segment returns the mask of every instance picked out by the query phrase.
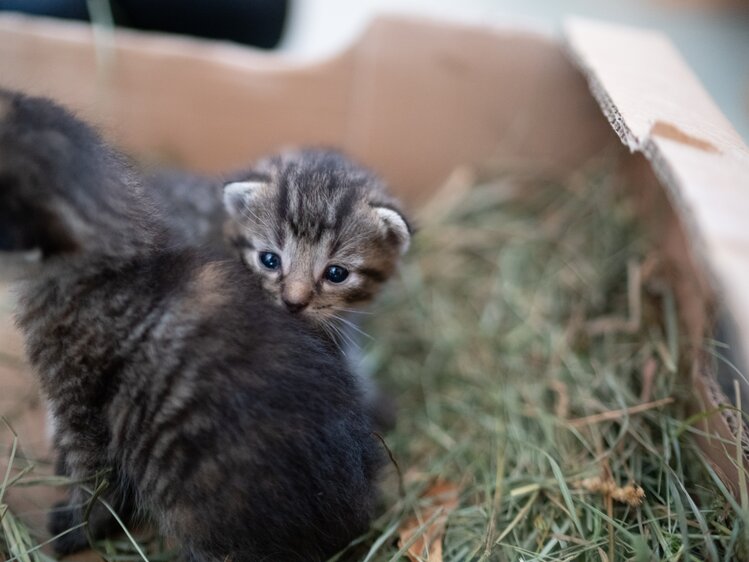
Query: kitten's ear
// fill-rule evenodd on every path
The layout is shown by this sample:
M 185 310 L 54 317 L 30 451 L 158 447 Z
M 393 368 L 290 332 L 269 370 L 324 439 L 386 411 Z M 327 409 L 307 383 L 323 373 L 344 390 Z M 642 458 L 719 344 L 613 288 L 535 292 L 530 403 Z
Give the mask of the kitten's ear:
M 402 214 L 392 208 L 386 207 L 373 207 L 381 223 L 381 226 L 388 236 L 392 238 L 397 247 L 402 255 L 407 251 L 410 244 L 411 236 L 411 229 L 408 223 Z
M 225 208 L 230 216 L 241 216 L 246 209 L 251 206 L 253 200 L 261 189 L 267 185 L 267 181 L 249 180 L 229 183 L 224 186 L 224 202 Z

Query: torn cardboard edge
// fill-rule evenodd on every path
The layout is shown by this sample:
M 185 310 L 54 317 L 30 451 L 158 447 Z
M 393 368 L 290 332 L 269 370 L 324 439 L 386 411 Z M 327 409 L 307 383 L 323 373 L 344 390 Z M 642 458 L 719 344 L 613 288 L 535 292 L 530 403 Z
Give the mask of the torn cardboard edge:
M 735 226 L 742 225 L 749 210 L 749 150 L 664 35 L 658 33 L 570 17 L 565 23 L 564 32 L 565 46 L 572 60 L 586 77 L 591 91 L 620 140 L 633 152 L 640 152 L 646 157 L 675 209 L 689 239 L 691 255 L 676 258 L 692 262 L 688 267 L 698 279 L 704 271 L 709 286 L 690 292 L 708 302 L 715 296 L 728 316 L 719 320 L 736 326 L 735 363 L 746 366 L 749 350 L 749 303 L 741 286 L 746 277 L 740 273 L 749 269 L 749 233 Z M 695 353 L 694 383 L 699 395 L 699 410 L 713 413 L 700 424 L 704 434 L 698 440 L 722 478 L 736 490 L 740 475 L 738 458 L 749 461 L 746 424 L 732 407 L 736 403 L 727 397 L 737 393 L 723 391 L 717 379 L 718 375 L 705 351 Z M 677 100 L 657 95 L 669 83 L 679 83 Z M 690 339 L 698 351 L 703 345 L 704 333 L 692 333 Z M 741 386 L 747 386 L 747 378 L 738 378 Z M 731 203 L 714 203 L 723 196 Z M 706 322 L 717 322 L 718 318 L 708 318 Z M 737 443 L 744 445 L 740 455 Z M 641 63 L 646 53 L 648 64 Z

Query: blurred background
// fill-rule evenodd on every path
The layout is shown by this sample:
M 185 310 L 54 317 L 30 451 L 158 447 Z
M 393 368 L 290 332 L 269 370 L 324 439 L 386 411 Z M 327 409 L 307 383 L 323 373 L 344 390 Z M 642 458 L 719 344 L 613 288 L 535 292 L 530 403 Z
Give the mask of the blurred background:
M 393 0 L 41 0 L 0 0 L 0 10 L 9 10 L 76 19 L 95 19 L 140 29 L 166 31 L 235 41 L 266 49 L 274 49 L 303 58 L 322 58 L 342 49 L 361 33 L 371 19 L 380 13 L 407 13 L 501 26 L 510 24 L 549 33 L 558 33 L 565 16 L 575 14 L 663 30 L 671 38 L 717 103 L 745 140 L 749 142 L 749 0 Z
M 288 24 L 281 45 L 281 49 L 304 56 L 319 56 L 338 50 L 356 36 L 372 17 L 381 12 L 413 13 L 499 25 L 514 24 L 551 33 L 559 33 L 564 17 L 573 14 L 659 29 L 667 33 L 745 141 L 749 142 L 749 0 L 468 0 L 291 0 Z

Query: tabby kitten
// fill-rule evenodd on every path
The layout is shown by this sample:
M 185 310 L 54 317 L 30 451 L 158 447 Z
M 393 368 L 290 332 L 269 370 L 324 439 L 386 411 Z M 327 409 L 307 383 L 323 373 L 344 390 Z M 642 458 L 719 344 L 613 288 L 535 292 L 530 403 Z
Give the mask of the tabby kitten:
M 252 169 L 228 175 L 226 186 L 218 177 L 206 177 L 178 170 L 156 169 L 147 177 L 147 188 L 168 219 L 173 245 L 209 246 L 215 250 L 227 251 L 226 236 L 251 271 L 263 278 L 263 287 L 271 299 L 280 306 L 313 322 L 344 355 L 358 376 L 365 393 L 365 401 L 378 429 L 391 429 L 396 422 L 393 402 L 378 390 L 364 369 L 359 351 L 360 336 L 364 334 L 357 325 L 361 309 L 372 300 L 393 272 L 410 242 L 411 229 L 396 200 L 389 195 L 383 182 L 374 174 L 333 149 L 309 149 L 285 150 L 262 160 Z
M 376 493 L 375 478 L 382 461 L 354 376 L 309 325 L 267 301 L 255 275 L 249 275 L 237 260 L 218 260 L 189 248 L 173 249 L 165 222 L 143 191 L 140 178 L 90 128 L 50 101 L 0 90 L 0 250 L 15 255 L 38 247 L 41 253 L 40 268 L 21 283 L 17 321 L 25 335 L 27 352 L 56 421 L 55 445 L 61 470 L 75 481 L 95 486 L 94 477 L 109 481 L 103 497 L 116 507 L 150 513 L 163 532 L 175 536 L 187 561 L 322 560 L 341 548 L 368 526 Z M 82 523 L 89 495 L 81 485 L 73 485 L 67 506 L 52 513 L 49 530 L 54 534 Z M 87 546 L 86 534 L 80 528 L 54 540 L 58 554 L 71 553 Z M 113 521 L 97 502 L 89 514 L 87 530 L 95 538 L 108 531 Z
M 355 328 L 346 317 L 371 301 L 394 271 L 401 256 L 409 246 L 411 229 L 396 200 L 387 193 L 385 185 L 377 176 L 340 153 L 330 150 L 306 149 L 285 152 L 262 160 L 240 181 L 227 184 L 224 192 L 226 209 L 231 221 L 229 234 L 247 267 L 261 276 L 263 287 L 277 304 L 314 322 L 337 339 L 349 339 L 341 329 Z

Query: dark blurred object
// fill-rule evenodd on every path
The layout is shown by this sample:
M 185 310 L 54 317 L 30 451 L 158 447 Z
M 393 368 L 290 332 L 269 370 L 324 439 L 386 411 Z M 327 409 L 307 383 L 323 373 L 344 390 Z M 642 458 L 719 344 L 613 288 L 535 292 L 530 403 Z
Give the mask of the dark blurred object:
M 735 335 L 739 333 L 738 328 L 730 313 L 722 308 L 719 312 L 713 336 L 715 343 L 712 349 L 716 379 L 729 404 L 741 404 L 741 408 L 745 413 L 749 413 L 749 381 L 746 375 L 749 371 L 747 371 L 741 346 Z M 740 403 L 737 396 L 737 390 L 740 395 Z
M 224 39 L 268 49 L 276 46 L 281 38 L 288 9 L 288 0 L 109 0 L 115 25 L 137 29 L 169 32 L 216 39 Z M 0 0 L 0 10 L 21 12 L 29 14 L 90 21 L 88 2 L 84 0 Z

